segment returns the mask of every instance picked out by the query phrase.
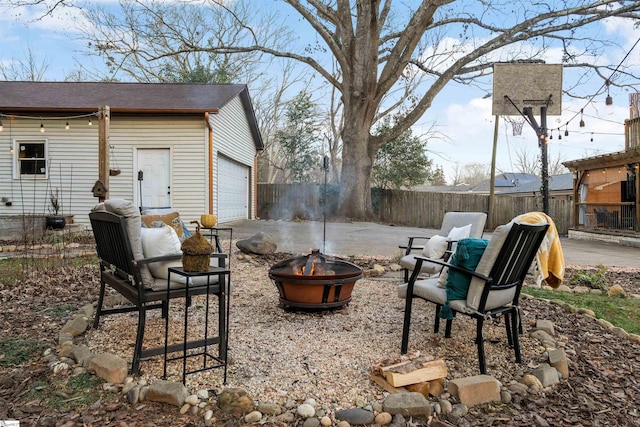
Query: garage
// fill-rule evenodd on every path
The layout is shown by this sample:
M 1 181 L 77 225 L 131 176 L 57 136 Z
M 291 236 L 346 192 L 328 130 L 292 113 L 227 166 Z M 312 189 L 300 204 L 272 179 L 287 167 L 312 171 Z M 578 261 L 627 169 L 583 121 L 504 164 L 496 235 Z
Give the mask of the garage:
M 218 156 L 218 195 L 217 199 L 218 213 L 218 222 L 222 223 L 248 219 L 249 207 L 249 169 L 248 167 L 223 156 Z

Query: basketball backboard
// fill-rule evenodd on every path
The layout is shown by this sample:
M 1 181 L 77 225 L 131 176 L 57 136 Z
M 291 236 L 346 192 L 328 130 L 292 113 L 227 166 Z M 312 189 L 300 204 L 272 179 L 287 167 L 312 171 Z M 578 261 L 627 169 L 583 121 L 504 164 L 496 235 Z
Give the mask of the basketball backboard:
M 493 67 L 493 96 L 492 115 L 509 116 L 519 115 L 518 108 L 521 112 L 526 107 L 533 107 L 533 114 L 539 114 L 541 107 L 547 105 L 547 115 L 561 115 L 563 65 L 559 64 L 519 63 L 496 63 Z M 509 99 L 516 105 L 516 109 Z

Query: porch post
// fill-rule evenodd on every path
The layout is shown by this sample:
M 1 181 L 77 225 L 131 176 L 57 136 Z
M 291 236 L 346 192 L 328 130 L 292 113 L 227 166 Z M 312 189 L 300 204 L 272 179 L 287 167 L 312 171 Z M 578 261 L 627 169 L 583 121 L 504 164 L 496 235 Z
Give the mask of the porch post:
M 98 114 L 98 148 L 99 162 L 98 181 L 101 182 L 104 189 L 104 192 L 98 196 L 99 202 L 103 202 L 108 197 L 109 185 L 109 130 L 110 106 L 104 105 L 99 107 Z

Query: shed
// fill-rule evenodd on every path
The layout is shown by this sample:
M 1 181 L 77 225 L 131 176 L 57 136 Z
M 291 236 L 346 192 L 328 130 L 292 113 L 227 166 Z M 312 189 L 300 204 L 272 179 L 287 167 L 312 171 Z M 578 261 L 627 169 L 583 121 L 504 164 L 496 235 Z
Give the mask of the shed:
M 98 202 L 91 191 L 98 177 L 98 116 L 101 106 L 109 106 L 108 134 L 110 173 L 108 189 L 109 196 L 127 199 L 142 207 L 174 207 L 186 221 L 197 219 L 204 213 L 214 213 L 223 222 L 255 218 L 256 154 L 264 147 L 247 87 L 243 84 L 177 84 L 78 82 L 0 82 L 0 216 L 15 215 L 47 215 L 50 197 L 57 189 L 63 215 L 74 215 L 74 223 L 89 224 L 87 213 Z

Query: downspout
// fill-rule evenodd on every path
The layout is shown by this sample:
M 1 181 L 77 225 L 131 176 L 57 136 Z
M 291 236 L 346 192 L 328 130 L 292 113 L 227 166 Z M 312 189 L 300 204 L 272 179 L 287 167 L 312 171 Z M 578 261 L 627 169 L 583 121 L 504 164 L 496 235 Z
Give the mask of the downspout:
M 209 168 L 208 185 L 209 201 L 208 213 L 211 214 L 213 213 L 213 154 L 213 131 L 211 125 L 209 121 L 209 112 L 205 112 L 205 120 L 207 124 L 208 134 L 208 156 Z

